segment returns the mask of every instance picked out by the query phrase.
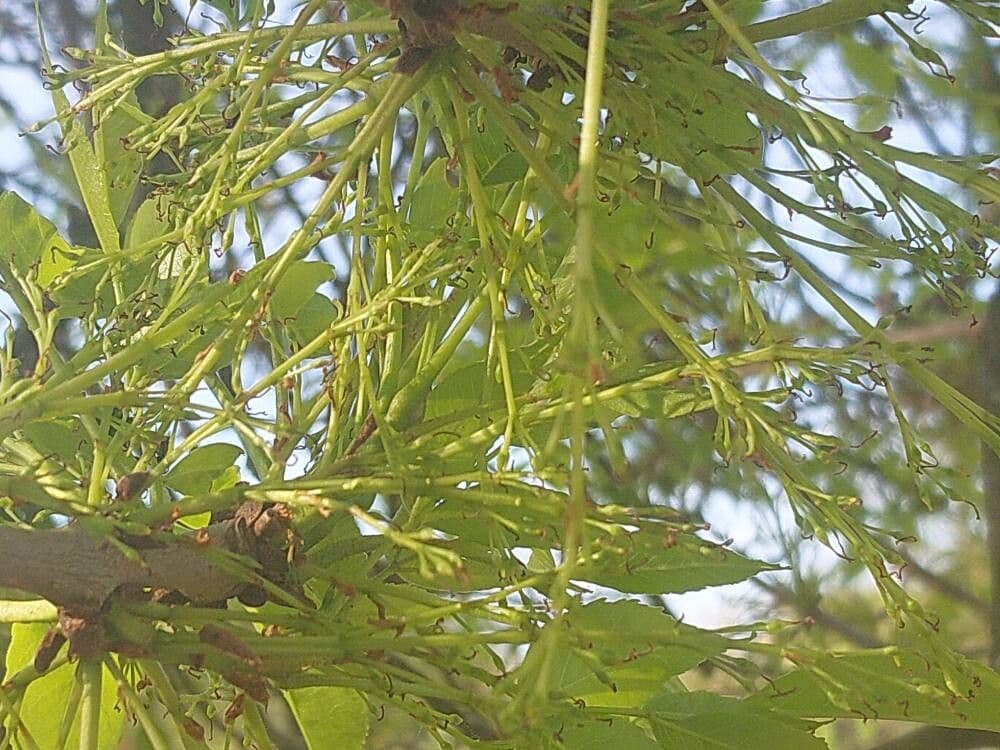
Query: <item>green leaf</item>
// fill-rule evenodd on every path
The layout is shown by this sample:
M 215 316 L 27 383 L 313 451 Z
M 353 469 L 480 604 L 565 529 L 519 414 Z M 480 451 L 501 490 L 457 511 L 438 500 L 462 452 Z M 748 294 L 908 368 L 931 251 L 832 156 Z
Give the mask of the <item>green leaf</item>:
M 437 568 L 430 564 L 421 567 L 419 560 L 408 561 L 397 566 L 400 575 L 406 580 L 418 586 L 454 591 L 480 591 L 510 585 L 528 575 L 527 568 L 514 557 L 503 554 L 502 550 L 490 546 L 472 543 L 464 539 L 460 542 L 438 542 L 435 547 L 452 550 L 461 554 L 461 566 L 442 562 Z
M 470 122 L 476 147 L 473 153 L 484 186 L 510 183 L 522 178 L 527 170 L 528 165 L 526 160 L 508 141 L 498 122 L 484 109 L 478 109 L 474 121 Z
M 364 750 L 369 729 L 369 714 L 366 704 L 357 691 L 348 688 L 334 687 L 309 687 L 285 691 L 285 696 L 299 725 L 309 750 Z
M 599 600 L 573 610 L 567 616 L 567 626 L 585 642 L 593 640 L 596 648 L 609 659 L 620 660 L 636 657 L 636 651 L 658 649 L 661 657 L 670 657 L 663 663 L 671 669 L 670 675 L 680 674 L 732 646 L 732 642 L 725 637 L 682 623 L 656 607 L 646 605 L 634 600 L 615 601 Z M 660 648 L 665 639 L 669 644 Z
M 454 214 L 458 205 L 458 190 L 449 183 L 446 176 L 447 159 L 438 158 L 431 163 L 420 177 L 414 189 L 409 216 L 409 225 L 414 228 L 431 234 L 442 231 L 449 217 Z
M 515 542 L 526 547 L 542 545 L 542 540 L 534 538 L 528 530 L 522 528 L 520 533 L 516 535 L 496 520 L 496 516 L 485 517 L 480 512 L 445 500 L 428 514 L 427 523 L 437 530 L 461 539 L 464 549 L 467 542 L 476 545 L 500 547 L 513 546 Z M 495 509 L 498 516 L 506 516 L 501 509 Z
M 233 465 L 229 467 L 221 474 L 213 480 L 210 490 L 214 493 L 229 489 L 235 486 L 240 481 L 241 475 L 238 466 Z
M 36 281 L 43 289 L 50 289 L 53 283 L 60 274 L 71 269 L 84 253 L 86 249 L 71 246 L 56 234 L 49 242 L 47 248 L 43 253 L 38 266 L 38 275 Z
M 682 674 L 734 645 L 727 638 L 683 624 L 656 608 L 631 600 L 612 602 L 602 600 L 570 610 L 563 626 L 569 641 L 557 647 L 552 657 L 551 685 L 553 690 L 575 701 L 582 701 L 588 706 L 615 707 L 635 707 L 662 692 L 669 678 Z
M 58 253 L 66 244 L 57 234 L 55 226 L 48 220 L 36 212 L 33 207 L 14 192 L 2 192 L 0 196 L 0 235 L 4 240 L 5 253 L 19 273 L 26 274 L 55 249 Z M 52 263 L 58 266 L 59 264 L 53 255 Z
M 477 423 L 485 421 L 490 410 L 504 408 L 505 402 L 502 383 L 498 371 L 488 374 L 485 360 L 480 360 L 464 363 L 457 356 L 442 372 L 427 399 L 424 419 L 428 420 L 471 409 L 475 411 L 471 419 Z M 517 327 L 512 325 L 507 328 L 507 339 L 512 355 L 510 359 L 510 374 L 514 393 L 528 393 L 536 384 L 539 374 L 545 372 L 544 365 L 548 352 L 538 346 L 538 342 Z M 453 422 L 448 429 L 461 431 L 469 429 Z
M 95 133 L 96 154 L 104 169 L 110 210 L 116 226 L 122 227 L 143 167 L 144 159 L 139 153 L 126 147 L 128 135 L 138 127 L 150 121 L 149 117 L 142 112 L 134 96 L 128 101 L 118 104 L 111 113 L 103 118 Z
M 505 153 L 485 171 L 482 177 L 482 184 L 487 187 L 497 185 L 513 183 L 523 178 L 528 168 L 528 163 L 521 153 L 517 151 L 511 151 Z
M 243 453 L 242 449 L 234 445 L 220 443 L 196 447 L 164 476 L 163 482 L 169 487 L 184 494 L 189 495 L 210 491 L 214 482 L 228 470 Z
M 218 345 L 220 349 L 220 364 L 225 364 L 231 362 L 234 346 L 231 338 L 220 341 L 221 328 L 219 317 L 206 316 L 208 325 L 197 335 L 190 336 L 173 348 L 169 356 L 163 358 L 156 363 L 156 372 L 158 376 L 167 379 L 181 378 L 188 371 L 195 361 L 209 346 Z
M 65 465 L 69 465 L 79 453 L 89 451 L 90 439 L 83 427 L 75 420 L 68 420 L 60 421 L 51 420 L 43 422 L 36 422 L 28 424 L 21 428 L 22 435 L 44 456 L 57 459 Z
M 85 253 L 85 249 L 71 246 L 58 235 L 56 228 L 49 220 L 37 213 L 33 207 L 13 192 L 2 192 L 0 196 L 0 236 L 5 238 L 13 266 L 22 274 L 27 274 L 33 269 L 36 273 L 35 281 L 43 289 L 53 289 L 53 283 L 62 273 L 71 269 Z
M 72 248 L 76 254 L 73 265 L 81 265 L 96 262 L 101 264 L 83 273 L 73 273 L 65 277 L 53 279 L 49 294 L 58 307 L 60 318 L 82 317 L 96 308 L 103 311 L 110 310 L 113 304 L 113 299 L 110 286 L 99 286 L 106 269 L 103 253 L 99 250 L 91 248 Z M 42 274 L 42 266 L 39 270 L 40 278 Z
M 40 750 L 57 747 L 62 713 L 69 699 L 74 684 L 76 665 L 65 664 L 42 675 L 27 687 L 18 714 Z M 6 673 L 8 677 L 32 663 L 39 646 L 50 626 L 45 623 L 19 623 L 12 626 L 12 638 L 6 656 Z M 124 720 L 124 712 L 115 708 L 118 698 L 117 682 L 107 669 L 103 669 L 98 750 L 112 750 L 117 747 Z M 79 719 L 73 726 L 67 746 L 76 747 L 79 743 Z
M 963 673 L 959 677 L 958 688 L 962 696 L 956 699 L 945 684 L 939 669 L 917 652 L 905 652 L 894 656 L 879 652 L 865 652 L 845 655 L 811 654 L 805 658 L 803 667 L 779 678 L 770 686 L 748 700 L 749 705 L 767 708 L 805 718 L 874 718 L 916 722 L 933 725 L 1000 732 L 1000 675 L 983 664 L 958 657 Z
M 297 312 L 293 320 L 287 325 L 297 344 L 302 345 L 310 341 L 329 327 L 337 317 L 337 310 L 331 300 L 315 291 L 312 295 L 308 296 L 306 302 Z
M 80 121 L 72 117 L 69 100 L 60 88 L 52 88 L 51 95 L 54 108 L 59 117 L 64 141 L 79 191 L 102 249 L 107 253 L 120 250 L 120 239 L 117 226 L 112 213 L 105 168 L 95 152 Z M 42 59 L 46 69 L 52 69 L 52 62 L 47 50 L 45 37 L 42 32 Z M 39 23 L 40 34 L 43 29 Z
M 761 572 L 779 569 L 778 566 L 745 557 L 726 549 L 687 535 L 679 535 L 672 543 L 650 538 L 643 534 L 632 534 L 632 541 L 607 549 L 597 562 L 582 568 L 574 573 L 575 577 L 624 592 L 653 594 L 678 593 L 745 580 Z
M 317 288 L 334 277 L 334 269 L 330 264 L 320 261 L 297 261 L 289 266 L 276 285 L 270 301 L 270 313 L 276 319 L 284 323 L 292 323 L 298 314 L 310 301 Z
M 607 667 L 597 668 L 578 651 L 564 647 L 554 647 L 551 659 L 550 686 L 555 697 L 567 698 L 575 702 L 581 701 L 589 707 L 629 707 L 639 704 L 662 691 L 669 676 L 666 670 L 652 660 L 647 659 L 640 664 L 631 664 L 624 667 Z
M 182 516 L 177 519 L 180 524 L 190 529 L 200 529 L 208 526 L 211 521 L 211 512 L 207 511 L 206 512 Z
M 461 367 L 446 375 L 433 389 L 427 399 L 425 413 L 425 419 L 429 420 L 448 415 L 478 406 L 484 414 L 493 408 L 503 404 L 501 388 L 490 378 L 486 378 L 486 362 L 476 361 Z
M 925 63 L 935 75 L 941 75 L 950 79 L 950 75 L 947 65 L 937 51 L 920 43 L 916 39 L 905 32 L 895 23 L 891 19 L 887 18 L 886 20 L 896 33 L 905 41 L 911 54 L 918 60 Z
M 705 692 L 663 694 L 646 703 L 647 710 L 652 714 L 651 723 L 660 747 L 690 750 L 818 750 L 827 747 L 825 741 L 814 736 L 808 723 L 755 707 L 736 699 Z
M 743 172 L 761 165 L 763 153 L 763 138 L 759 130 L 749 119 L 747 105 L 726 91 L 731 82 L 718 80 L 702 66 L 678 61 L 654 65 L 650 60 L 649 72 L 650 86 L 642 91 L 622 81 L 609 83 L 610 106 L 623 121 L 642 136 L 639 148 L 677 165 L 694 179 L 707 182 L 716 176 Z
M 95 15 L 95 49 L 106 53 L 109 49 L 106 38 L 109 32 L 109 25 L 107 11 L 107 0 L 99 0 Z
M 609 718 L 595 721 L 570 720 L 555 729 L 558 737 L 565 748 L 575 750 L 608 750 L 608 748 L 618 748 L 622 750 L 655 750 L 659 746 L 637 726 L 621 718 Z
M 126 246 L 131 249 L 162 236 L 171 229 L 171 195 L 160 193 L 154 193 L 145 199 L 134 213 L 126 235 Z

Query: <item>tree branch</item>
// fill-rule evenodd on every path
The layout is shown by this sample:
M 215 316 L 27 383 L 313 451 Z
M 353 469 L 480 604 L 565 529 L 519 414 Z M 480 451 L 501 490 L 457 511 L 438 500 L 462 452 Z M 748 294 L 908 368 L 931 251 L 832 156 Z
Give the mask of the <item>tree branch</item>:
M 127 554 L 120 543 L 95 535 L 78 523 L 61 529 L 39 530 L 0 526 L 0 547 L 3 551 L 3 564 L 0 568 L 0 586 L 12 588 L 41 597 L 70 612 L 89 614 L 100 612 L 113 594 L 123 588 L 161 590 L 177 593 L 194 604 L 210 604 L 243 594 L 253 583 L 214 561 L 220 551 L 248 556 L 262 565 L 265 577 L 273 574 L 277 547 L 270 545 L 276 531 L 287 534 L 288 528 L 278 507 L 266 508 L 257 503 L 244 503 L 233 517 L 188 535 L 166 538 L 152 546 Z

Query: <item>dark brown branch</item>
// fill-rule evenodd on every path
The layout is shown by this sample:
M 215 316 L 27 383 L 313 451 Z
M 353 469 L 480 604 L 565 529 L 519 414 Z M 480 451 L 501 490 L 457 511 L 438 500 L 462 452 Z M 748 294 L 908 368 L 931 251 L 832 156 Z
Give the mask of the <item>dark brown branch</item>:
M 92 535 L 79 526 L 74 525 L 64 529 L 40 531 L 0 526 L 0 547 L 3 551 L 4 563 L 0 568 L 0 585 L 18 589 L 44 598 L 57 605 L 76 611 L 98 612 L 113 592 L 125 585 L 176 590 L 192 601 L 219 601 L 236 594 L 242 583 L 208 561 L 197 545 L 187 540 L 158 549 L 143 550 L 140 554 L 145 566 L 137 560 L 127 558 L 120 549 L 107 540 Z M 223 539 L 231 522 L 216 525 L 209 532 L 214 542 Z
M 266 527 L 279 515 L 254 503 L 245 503 L 232 518 L 186 536 L 168 537 L 163 543 L 137 550 L 130 556 L 114 541 L 91 533 L 78 523 L 65 528 L 42 530 L 0 526 L 0 549 L 4 553 L 0 570 L 0 587 L 13 588 L 41 597 L 66 610 L 83 614 L 100 612 L 112 594 L 121 589 L 145 589 L 175 592 L 192 603 L 211 604 L 242 594 L 251 584 L 214 562 L 208 551 L 247 555 L 262 564 L 264 576 L 276 558 L 267 551 L 278 549 L 265 542 L 273 532 Z
M 545 52 L 539 48 L 513 25 L 504 20 L 507 14 L 517 9 L 517 3 L 509 3 L 504 7 L 493 8 L 481 2 L 467 5 L 451 2 L 417 2 L 413 0 L 378 0 L 381 5 L 387 9 L 392 17 L 400 20 L 403 37 L 403 50 L 397 67 L 405 72 L 411 72 L 424 62 L 432 51 L 450 44 L 457 33 L 464 32 L 477 34 L 491 38 L 507 46 L 515 47 L 523 53 L 542 58 L 546 57 Z

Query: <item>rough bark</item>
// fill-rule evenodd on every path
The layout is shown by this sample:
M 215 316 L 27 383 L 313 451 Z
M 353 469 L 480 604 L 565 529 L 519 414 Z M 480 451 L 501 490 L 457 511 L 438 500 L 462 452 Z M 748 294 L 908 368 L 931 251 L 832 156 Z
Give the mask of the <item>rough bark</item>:
M 2 553 L 0 585 L 41 597 L 66 610 L 78 613 L 96 613 L 101 611 L 115 592 L 126 589 L 132 592 L 144 589 L 174 593 L 195 604 L 209 604 L 243 594 L 251 584 L 211 560 L 208 550 L 240 553 L 261 563 L 263 576 L 273 577 L 281 573 L 275 568 L 284 557 L 283 547 L 287 547 L 287 525 L 275 508 L 266 509 L 255 503 L 247 503 L 230 519 L 213 524 L 200 531 L 139 549 L 130 555 L 111 540 L 93 534 L 81 525 L 74 524 L 62 529 L 37 530 L 0 526 L 0 549 Z

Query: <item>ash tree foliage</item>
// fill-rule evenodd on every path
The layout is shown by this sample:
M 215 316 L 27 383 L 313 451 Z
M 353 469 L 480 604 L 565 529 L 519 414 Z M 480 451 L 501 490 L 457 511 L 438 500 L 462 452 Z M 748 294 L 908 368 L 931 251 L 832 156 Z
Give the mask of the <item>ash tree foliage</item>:
M 268 2 L 210 2 L 225 26 L 208 34 L 188 27 L 167 51 L 130 54 L 99 3 L 93 49 L 65 49 L 75 66 L 45 65 L 56 116 L 47 124 L 74 176 L 97 242 L 74 246 L 19 193 L 0 193 L 3 285 L 35 341 L 38 361 L 23 366 L 7 329 L 0 385 L 0 622 L 12 623 L 0 699 L 0 748 L 114 748 L 125 731 L 146 747 L 363 748 L 371 726 L 391 711 L 443 747 L 548 748 L 822 748 L 832 719 L 888 720 L 1000 733 L 1000 675 L 951 649 L 937 618 L 900 585 L 900 533 L 876 524 L 864 508 L 871 464 L 899 467 L 919 503 L 966 499 L 967 484 L 936 456 L 907 407 L 914 388 L 988 450 L 1000 453 L 1000 420 L 941 377 L 924 348 L 892 334 L 910 296 L 933 294 L 947 309 L 968 309 L 972 281 L 987 276 L 1000 233 L 988 218 L 1000 191 L 990 156 L 942 157 L 894 146 L 890 127 L 852 127 L 832 106 L 884 113 L 888 96 L 818 90 L 768 56 L 769 43 L 817 30 L 877 26 L 911 65 L 945 81 L 955 76 L 919 33 L 925 18 L 904 0 L 830 0 L 762 18 L 760 0 L 631 3 L 371 1 L 303 2 L 289 25 L 276 25 Z M 630 465 L 650 429 L 700 443 L 729 490 L 775 496 L 802 536 L 867 569 L 898 643 L 873 649 L 817 648 L 798 621 L 775 617 L 705 630 L 674 616 L 661 597 L 782 573 L 782 559 L 758 560 L 711 534 L 710 522 L 635 491 Z M 809 408 L 867 395 L 886 400 L 890 417 L 871 441 L 823 430 Z M 899 273 L 898 306 L 874 318 L 830 274 L 844 265 L 865 289 Z M 781 303 L 793 294 L 818 300 L 837 317 L 830 337 L 819 341 Z M 955 0 L 950 11 L 983 39 L 997 34 L 992 3 Z M 186 94 L 164 112 L 142 110 L 139 87 L 169 77 Z M 274 200 L 290 191 L 310 200 L 294 225 L 275 221 Z M 683 448 L 668 441 L 654 450 L 667 465 Z

